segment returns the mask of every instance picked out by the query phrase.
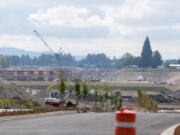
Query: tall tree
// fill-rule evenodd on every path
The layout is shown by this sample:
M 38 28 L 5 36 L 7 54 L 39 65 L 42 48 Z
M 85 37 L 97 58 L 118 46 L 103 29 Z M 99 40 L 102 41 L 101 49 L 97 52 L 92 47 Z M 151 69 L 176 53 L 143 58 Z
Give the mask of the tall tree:
M 114 101 L 113 103 L 114 99 L 114 94 L 111 90 L 110 95 L 110 99 L 111 111 L 113 110 L 113 105 Z
M 94 105 L 95 111 L 97 109 L 97 105 L 98 97 L 98 91 L 97 88 L 94 92 L 94 96 L 93 94 L 94 98 Z
M 81 95 L 80 88 L 80 83 L 77 81 L 76 80 L 74 87 L 76 99 L 76 107 L 78 107 L 79 103 L 79 99 Z
M 59 75 L 60 83 L 58 84 L 58 88 L 60 92 L 61 99 L 62 103 L 63 106 L 64 104 L 64 98 L 66 86 L 65 82 L 64 77 L 60 71 L 59 70 Z
M 142 90 L 143 89 L 139 88 L 137 90 L 137 96 L 136 101 L 138 106 L 139 106 L 141 112 L 141 108 L 143 107 L 143 102 L 142 104 L 143 100 L 142 99 L 143 95 Z
M 118 99 L 115 95 L 113 99 L 114 108 L 116 109 L 118 104 Z
M 87 85 L 84 81 L 83 83 L 83 88 L 82 95 L 84 102 L 85 106 L 84 107 L 86 108 L 87 101 L 87 97 L 89 93 Z
M 135 64 L 134 60 L 134 56 L 129 53 L 124 54 L 121 58 L 120 61 L 121 68 L 122 67 L 127 67 Z
M 101 91 L 99 91 L 98 99 L 100 104 L 100 111 L 102 111 L 103 107 L 104 96 L 103 95 Z
M 161 53 L 160 55 L 159 51 L 155 51 L 154 53 L 153 51 L 152 60 L 152 67 L 155 68 L 156 68 L 161 65 L 163 61 L 162 62 Z
M 6 56 L 0 56 L 0 67 L 5 68 L 9 66 L 9 58 Z
M 118 98 L 118 107 L 119 109 L 123 106 L 122 102 L 123 104 L 123 100 L 121 94 Z
M 104 99 L 106 103 L 106 113 L 108 110 L 108 90 L 106 89 L 104 93 Z
M 144 43 L 143 48 L 141 53 L 141 57 L 140 64 L 139 66 L 143 68 L 147 68 L 152 66 L 152 52 L 150 43 L 149 38 L 150 37 L 147 37 Z

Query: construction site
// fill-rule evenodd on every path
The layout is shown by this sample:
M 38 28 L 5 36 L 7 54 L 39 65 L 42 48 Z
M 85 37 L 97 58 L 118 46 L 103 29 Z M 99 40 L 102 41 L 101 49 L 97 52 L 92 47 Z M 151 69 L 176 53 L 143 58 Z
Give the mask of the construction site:
M 180 24 L 179 9 L 180 1 L 146 0 L 113 0 L 115 1 L 89 0 L 82 1 L 68 0 L 2 0 L 0 7 L 1 26 L 0 29 L 0 135 L 180 135 L 180 54 L 178 53 L 179 45 Z

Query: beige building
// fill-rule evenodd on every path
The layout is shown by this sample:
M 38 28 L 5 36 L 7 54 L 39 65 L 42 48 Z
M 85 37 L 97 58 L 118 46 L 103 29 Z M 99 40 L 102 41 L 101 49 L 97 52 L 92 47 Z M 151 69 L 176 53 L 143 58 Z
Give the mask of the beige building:
M 57 79 L 57 71 L 55 70 L 38 69 L 37 69 L 0 69 L 0 78 L 7 81 L 52 81 L 56 79 Z

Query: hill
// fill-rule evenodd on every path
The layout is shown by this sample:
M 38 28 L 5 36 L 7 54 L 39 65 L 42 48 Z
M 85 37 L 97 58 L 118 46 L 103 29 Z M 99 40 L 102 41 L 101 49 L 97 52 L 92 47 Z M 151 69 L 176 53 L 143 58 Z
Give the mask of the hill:
M 38 57 L 43 54 L 53 54 L 51 52 L 47 51 L 28 51 L 21 49 L 14 48 L 10 47 L 4 47 L 0 48 L 0 55 L 6 56 L 10 56 L 15 55 L 20 56 L 28 54 L 30 57 L 36 57 L 34 56 Z M 84 59 L 86 57 L 82 55 L 75 55 L 75 57 L 74 55 L 75 59 L 79 61 L 80 60 Z
M 32 105 L 39 106 L 41 104 L 40 100 L 41 100 L 40 98 L 32 95 L 27 92 L 26 91 L 24 88 L 20 87 L 16 86 L 18 85 L 8 83 L 4 83 L 0 82 L 0 108 L 11 108 L 15 109 L 28 108 L 27 105 L 28 102 L 32 102 L 34 104 Z
M 19 56 L 28 54 L 31 58 L 32 57 L 36 56 L 36 57 L 41 55 L 42 54 L 46 53 L 44 54 L 51 53 L 49 52 L 41 52 L 27 51 L 20 49 L 8 47 L 3 47 L 1 48 L 0 49 L 0 55 L 5 55 L 10 56 L 15 55 Z

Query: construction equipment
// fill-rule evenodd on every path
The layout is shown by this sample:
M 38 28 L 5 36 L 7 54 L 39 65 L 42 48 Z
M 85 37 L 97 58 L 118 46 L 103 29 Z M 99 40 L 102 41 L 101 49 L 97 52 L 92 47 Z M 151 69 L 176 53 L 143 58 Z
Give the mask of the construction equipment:
M 64 53 L 62 51 L 62 47 L 60 47 L 60 48 L 56 53 L 48 44 L 36 30 L 34 30 L 34 32 L 44 44 L 54 56 L 55 58 L 54 63 L 55 67 L 58 67 L 59 58 L 60 54 Z
M 52 90 L 51 89 L 49 98 L 45 98 L 45 104 L 49 105 L 58 106 L 74 107 L 75 107 L 77 106 L 73 103 L 72 94 L 71 96 L 71 91 L 69 91 L 65 93 L 64 102 L 62 102 L 60 94 L 60 92 L 56 90 Z

